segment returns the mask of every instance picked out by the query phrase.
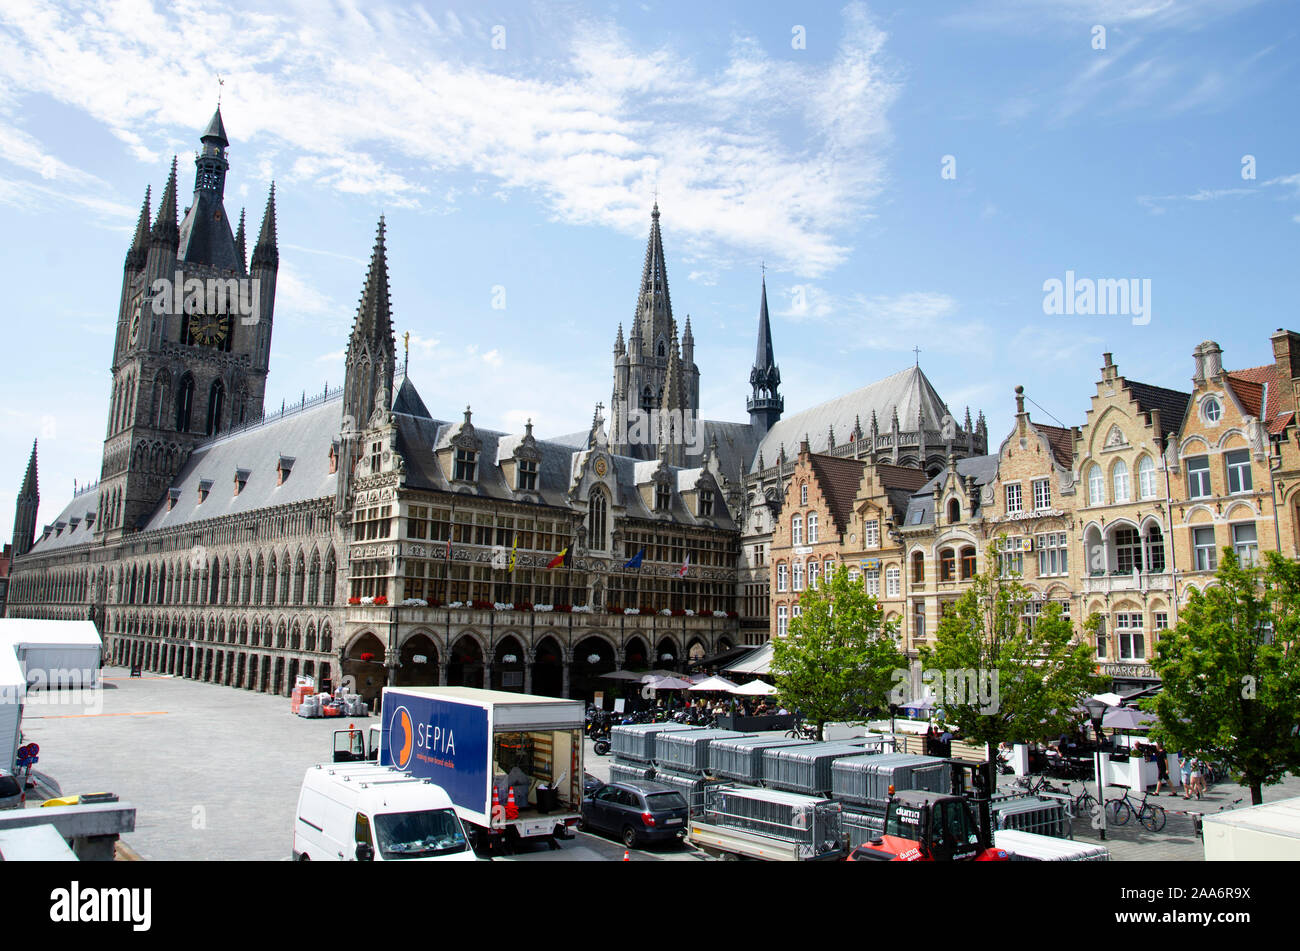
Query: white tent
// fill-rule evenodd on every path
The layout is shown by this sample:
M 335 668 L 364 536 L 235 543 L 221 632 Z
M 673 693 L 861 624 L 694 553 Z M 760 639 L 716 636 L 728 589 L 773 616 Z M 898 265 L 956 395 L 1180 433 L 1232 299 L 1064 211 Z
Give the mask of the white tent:
M 770 667 L 773 655 L 772 645 L 768 643 L 736 665 L 726 668 L 724 672 L 740 674 L 770 674 Z
M 723 677 L 713 676 L 699 682 L 689 689 L 693 691 L 708 692 L 730 692 L 737 685 Z
M 729 691 L 733 694 L 749 696 L 764 696 L 773 695 L 778 692 L 775 687 L 762 681 L 754 681 L 741 686 L 736 687 Z
M 12 770 L 15 753 L 19 743 L 22 710 L 26 687 L 26 678 L 14 650 L 7 645 L 0 645 L 0 768 Z
M 102 642 L 94 624 L 89 621 L 16 619 L 0 619 L 0 650 L 16 655 L 29 687 L 98 687 L 102 656 Z

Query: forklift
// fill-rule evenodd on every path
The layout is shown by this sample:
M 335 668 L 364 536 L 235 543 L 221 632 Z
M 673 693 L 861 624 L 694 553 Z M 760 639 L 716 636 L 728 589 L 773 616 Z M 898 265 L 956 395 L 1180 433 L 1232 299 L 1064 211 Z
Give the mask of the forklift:
M 994 845 L 990 804 L 993 785 L 992 762 L 976 764 L 948 759 L 952 772 L 951 790 L 949 794 L 917 790 L 891 791 L 882 835 L 857 847 L 848 855 L 848 861 L 1009 861 L 1009 854 Z

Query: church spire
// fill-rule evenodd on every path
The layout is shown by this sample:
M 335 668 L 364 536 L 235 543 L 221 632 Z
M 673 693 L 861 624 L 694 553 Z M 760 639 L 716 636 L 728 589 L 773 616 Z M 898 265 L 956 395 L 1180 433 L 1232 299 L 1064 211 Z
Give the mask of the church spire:
M 174 251 L 179 246 L 179 231 L 177 223 L 177 160 L 174 155 L 170 172 L 156 218 L 151 231 L 151 243 L 164 245 Z
M 14 555 L 25 555 L 34 544 L 39 496 L 37 470 L 37 442 L 34 440 L 25 476 L 17 500 L 15 515 L 12 545 Z
M 127 255 L 125 264 L 127 269 L 135 271 L 141 270 L 146 266 L 147 250 L 150 231 L 151 189 L 147 186 L 132 243 Z
M 364 428 L 376 408 L 376 394 L 392 394 L 395 358 L 395 340 L 393 335 L 385 239 L 386 233 L 385 219 L 380 215 L 374 248 L 346 353 L 344 416 L 353 419 L 355 427 Z
M 783 397 L 779 394 L 780 374 L 774 358 L 769 314 L 764 274 L 762 281 L 761 297 L 756 355 L 750 378 L 752 393 L 748 401 L 748 409 L 753 425 L 758 429 L 760 438 L 780 419 L 784 408 Z
M 265 265 L 273 269 L 278 269 L 278 249 L 276 233 L 275 184 L 272 180 L 257 243 L 254 249 L 251 265 L 255 269 L 260 265 Z
M 657 339 L 667 330 L 667 326 L 672 320 L 672 310 L 659 220 L 660 214 L 656 200 L 652 214 L 652 220 L 638 296 L 635 318 L 636 324 L 647 344 L 653 348 Z
M 246 235 L 245 209 L 241 208 L 240 218 L 235 238 L 236 246 L 241 272 L 246 272 L 247 268 Z

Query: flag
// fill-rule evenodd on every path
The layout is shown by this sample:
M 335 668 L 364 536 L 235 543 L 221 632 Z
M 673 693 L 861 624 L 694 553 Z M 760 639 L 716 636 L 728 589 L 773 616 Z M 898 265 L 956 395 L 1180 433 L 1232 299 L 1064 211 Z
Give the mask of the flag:
M 565 561 L 568 550 L 567 545 L 566 548 L 563 550 L 550 561 L 546 567 L 549 569 L 553 569 L 561 566 Z
M 631 559 L 626 562 L 623 567 L 625 569 L 640 569 L 642 562 L 644 553 L 644 549 L 642 549 Z
M 677 573 L 677 577 L 684 579 L 687 573 L 690 561 L 690 555 L 688 553 L 683 564 Z
M 517 535 L 515 535 L 512 543 L 512 547 L 508 565 L 508 572 L 512 573 L 515 569 L 516 563 Z

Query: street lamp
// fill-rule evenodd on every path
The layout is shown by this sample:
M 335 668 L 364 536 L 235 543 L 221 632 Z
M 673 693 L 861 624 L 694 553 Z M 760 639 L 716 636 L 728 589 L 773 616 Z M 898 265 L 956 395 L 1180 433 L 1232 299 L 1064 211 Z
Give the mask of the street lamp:
M 1107 704 L 1095 698 L 1090 698 L 1082 702 L 1094 727 L 1097 739 L 1097 749 L 1094 755 L 1095 763 L 1095 771 L 1098 790 L 1097 800 L 1101 816 L 1101 823 L 1099 827 L 1100 839 L 1106 841 L 1104 786 L 1102 756 L 1101 748 L 1102 744 L 1102 722 L 1107 708 Z

